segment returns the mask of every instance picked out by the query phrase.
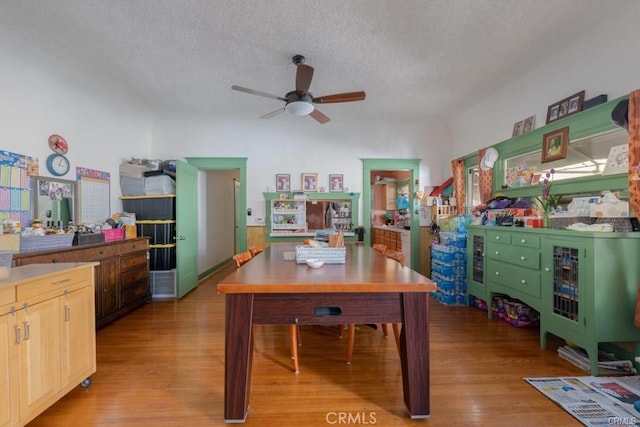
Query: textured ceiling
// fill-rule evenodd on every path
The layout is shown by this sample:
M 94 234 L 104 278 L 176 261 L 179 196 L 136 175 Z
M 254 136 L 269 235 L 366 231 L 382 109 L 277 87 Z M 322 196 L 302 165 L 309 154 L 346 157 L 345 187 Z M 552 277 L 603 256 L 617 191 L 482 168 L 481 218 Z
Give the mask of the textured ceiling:
M 263 1 L 229 0 L 0 0 L 0 25 L 77 67 L 99 76 L 118 79 L 135 96 L 157 108 L 220 115 L 241 119 L 254 119 L 282 106 L 282 102 L 230 90 L 234 84 L 281 96 L 294 88 L 295 68 L 290 57 L 302 53 L 316 70 L 310 89 L 315 96 L 360 90 L 366 91 L 367 99 L 363 102 L 323 105 L 319 109 L 335 121 L 383 121 L 420 122 L 431 116 L 445 115 L 495 90 L 530 69 L 558 46 L 577 42 L 586 28 L 620 11 L 633 0 L 400 0 L 275 0 Z M 281 114 L 268 120 L 289 120 Z

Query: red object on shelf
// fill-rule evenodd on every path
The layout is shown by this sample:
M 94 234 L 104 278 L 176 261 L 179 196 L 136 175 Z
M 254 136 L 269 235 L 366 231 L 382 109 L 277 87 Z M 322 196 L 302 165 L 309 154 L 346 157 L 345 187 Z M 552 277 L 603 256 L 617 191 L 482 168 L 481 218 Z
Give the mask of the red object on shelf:
M 448 179 L 442 184 L 433 190 L 432 191 L 429 195 L 430 196 L 437 196 L 442 194 L 446 188 L 447 188 L 452 185 L 454 181 L 453 177 L 451 177 Z
M 101 231 L 104 235 L 104 241 L 106 242 L 124 240 L 124 236 L 125 230 L 124 228 L 118 228 L 114 229 L 102 229 Z

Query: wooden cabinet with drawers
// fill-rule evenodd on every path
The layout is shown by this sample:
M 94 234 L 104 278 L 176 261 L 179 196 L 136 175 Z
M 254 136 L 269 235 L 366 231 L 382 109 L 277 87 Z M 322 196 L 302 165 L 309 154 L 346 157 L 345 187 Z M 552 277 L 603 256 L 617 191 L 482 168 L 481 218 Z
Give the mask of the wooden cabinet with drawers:
M 67 263 L 54 265 L 30 265 L 12 269 L 9 279 L 0 283 L 0 426 L 24 426 L 79 384 L 87 387 L 90 383 L 90 377 L 96 370 L 96 357 L 93 286 L 94 282 L 94 263 Z
M 14 266 L 42 263 L 83 262 L 98 262 L 95 272 L 96 279 L 95 286 L 96 326 L 99 328 L 151 300 L 149 281 L 149 240 L 145 237 L 93 245 L 78 246 L 67 248 L 61 248 L 54 251 L 45 251 L 15 254 L 13 260 Z

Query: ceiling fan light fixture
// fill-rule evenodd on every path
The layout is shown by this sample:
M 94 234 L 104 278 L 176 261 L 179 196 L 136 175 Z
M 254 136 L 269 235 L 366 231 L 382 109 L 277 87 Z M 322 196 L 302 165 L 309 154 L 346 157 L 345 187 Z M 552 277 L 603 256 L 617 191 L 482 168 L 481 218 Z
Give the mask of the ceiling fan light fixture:
M 315 107 L 308 102 L 302 101 L 294 101 L 286 103 L 285 110 L 290 113 L 297 116 L 302 116 L 307 115 L 314 111 Z

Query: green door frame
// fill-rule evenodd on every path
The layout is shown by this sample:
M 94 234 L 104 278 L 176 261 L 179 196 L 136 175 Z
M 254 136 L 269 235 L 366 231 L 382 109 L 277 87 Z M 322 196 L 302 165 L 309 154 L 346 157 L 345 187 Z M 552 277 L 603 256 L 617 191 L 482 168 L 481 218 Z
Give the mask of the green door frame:
M 235 235 L 235 241 L 236 247 L 239 252 L 247 250 L 247 222 L 246 215 L 242 214 L 247 210 L 246 184 L 247 178 L 247 158 L 219 158 L 197 157 L 186 157 L 186 161 L 201 171 L 220 170 L 239 170 L 240 189 L 238 205 L 239 213 L 237 216 L 237 229 Z
M 364 243 L 371 246 L 371 219 L 372 195 L 371 172 L 377 170 L 406 170 L 410 171 L 410 194 L 409 199 L 412 212 L 411 219 L 411 264 L 413 269 L 417 271 L 416 266 L 419 266 L 419 215 L 415 213 L 415 183 L 419 176 L 419 164 L 422 159 L 361 159 L 363 163 L 363 179 L 362 184 L 363 206 L 363 224 L 365 231 Z

